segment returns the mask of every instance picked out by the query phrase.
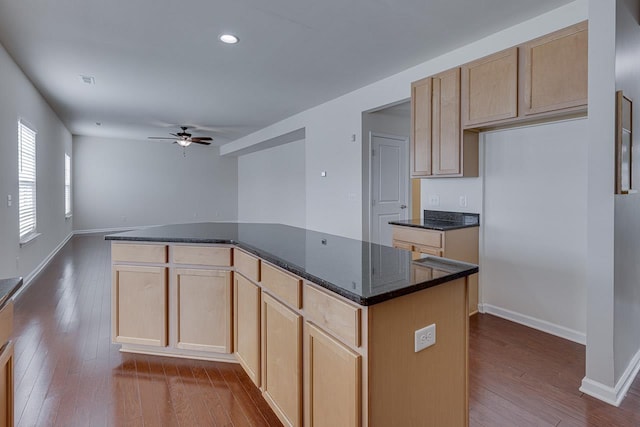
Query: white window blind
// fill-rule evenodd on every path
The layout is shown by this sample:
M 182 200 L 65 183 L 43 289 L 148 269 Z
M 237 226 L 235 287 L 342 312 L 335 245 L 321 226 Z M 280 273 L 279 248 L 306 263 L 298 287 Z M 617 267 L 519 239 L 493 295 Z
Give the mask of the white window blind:
M 36 232 L 36 132 L 20 120 L 18 126 L 19 181 L 19 233 L 21 241 Z
M 69 155 L 65 153 L 65 185 L 64 189 L 65 193 L 64 198 L 65 196 L 65 216 L 70 218 L 71 214 L 71 159 Z

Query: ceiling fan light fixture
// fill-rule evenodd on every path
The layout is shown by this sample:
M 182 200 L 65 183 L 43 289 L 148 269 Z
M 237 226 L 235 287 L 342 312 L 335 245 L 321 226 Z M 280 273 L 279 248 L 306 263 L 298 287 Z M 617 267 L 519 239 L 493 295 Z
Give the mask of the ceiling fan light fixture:
M 227 44 L 235 44 L 239 42 L 239 40 L 237 36 L 230 34 L 222 34 L 219 36 L 219 40 Z
M 192 141 L 189 139 L 177 139 L 175 142 L 182 147 L 188 147 L 191 143 Z

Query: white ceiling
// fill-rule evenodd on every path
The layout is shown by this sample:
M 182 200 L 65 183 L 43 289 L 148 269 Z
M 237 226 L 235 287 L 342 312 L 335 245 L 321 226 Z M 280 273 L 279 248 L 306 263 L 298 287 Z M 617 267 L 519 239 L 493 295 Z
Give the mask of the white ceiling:
M 311 107 L 395 73 L 477 39 L 570 2 L 565 0 L 232 0 L 224 2 L 217 0 L 0 0 L 0 42 L 47 99 L 73 134 L 125 138 L 143 138 L 175 131 L 178 124 L 201 126 L 199 134 L 213 136 L 218 143 L 225 143 Z M 236 46 L 224 45 L 216 39 L 223 31 L 235 34 L 242 40 Z M 82 82 L 80 75 L 94 76 L 96 84 L 91 86 Z

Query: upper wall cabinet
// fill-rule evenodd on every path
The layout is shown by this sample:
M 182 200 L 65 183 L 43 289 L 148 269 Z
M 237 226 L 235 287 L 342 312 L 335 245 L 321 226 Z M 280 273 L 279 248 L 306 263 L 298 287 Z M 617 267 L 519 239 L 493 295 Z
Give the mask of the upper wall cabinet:
M 411 112 L 412 127 L 411 148 L 411 172 L 412 176 L 430 176 L 432 172 L 431 155 L 431 118 L 432 78 L 430 77 L 412 83 Z
M 567 110 L 584 110 L 587 104 L 588 93 L 587 89 L 588 85 L 587 77 L 588 73 L 588 26 L 586 21 L 529 42 L 523 45 L 520 59 L 521 75 L 521 89 L 520 106 L 523 115 L 529 115 Z
M 461 95 L 462 99 L 462 116 L 463 126 L 467 128 L 502 120 L 516 118 L 518 113 L 518 48 L 514 47 L 467 64 L 463 65 L 461 69 L 462 75 Z
M 437 177 L 478 176 L 478 157 L 477 134 L 473 133 L 462 132 L 460 114 L 460 68 L 455 68 L 434 76 L 412 83 L 412 130 L 411 155 L 412 177 Z
M 460 68 L 455 69 L 436 75 L 432 79 L 432 175 L 455 175 L 460 174 L 461 170 L 460 154 L 461 150 L 460 137 L 461 133 L 460 120 Z
M 454 177 L 478 176 L 478 131 L 487 128 L 548 119 L 585 112 L 587 107 L 588 39 L 588 25 L 586 21 L 515 47 L 505 50 L 430 77 L 412 83 L 412 113 L 411 176 L 415 178 Z

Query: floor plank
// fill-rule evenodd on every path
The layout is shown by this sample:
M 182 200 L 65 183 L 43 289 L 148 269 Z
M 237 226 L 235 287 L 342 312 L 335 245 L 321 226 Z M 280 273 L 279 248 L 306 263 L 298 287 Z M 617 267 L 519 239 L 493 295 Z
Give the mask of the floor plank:
M 100 236 L 74 236 L 32 284 L 16 301 L 14 329 L 15 353 L 15 422 L 20 426 L 280 426 L 279 421 L 250 379 L 238 365 L 121 353 L 118 346 L 110 343 L 110 300 L 111 274 L 109 244 Z M 583 346 L 492 316 L 479 314 L 470 321 L 469 393 L 471 426 L 640 426 L 640 378 L 634 381 L 627 397 L 619 409 L 582 394 L 578 389 L 584 375 L 585 351 Z

